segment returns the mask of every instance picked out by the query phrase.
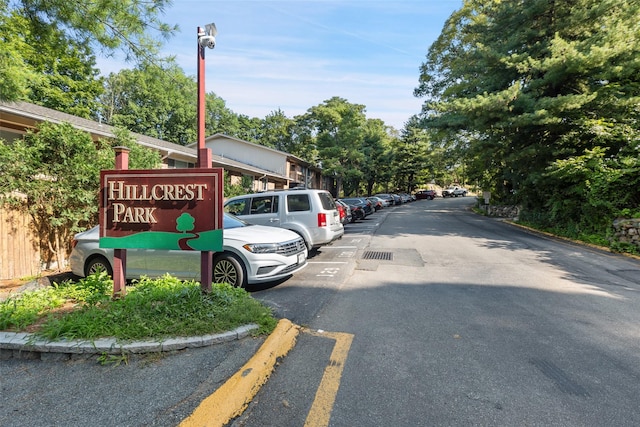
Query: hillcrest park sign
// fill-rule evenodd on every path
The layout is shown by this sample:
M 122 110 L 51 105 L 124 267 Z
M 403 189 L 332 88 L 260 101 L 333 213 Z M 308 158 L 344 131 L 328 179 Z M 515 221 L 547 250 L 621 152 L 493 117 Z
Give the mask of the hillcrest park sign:
M 199 168 L 197 169 L 129 170 L 113 170 L 101 171 L 100 208 L 100 239 L 99 244 L 101 248 L 127 249 L 139 248 L 144 249 L 210 251 L 216 252 L 222 251 L 223 233 L 223 213 L 222 208 L 223 186 L 223 168 Z

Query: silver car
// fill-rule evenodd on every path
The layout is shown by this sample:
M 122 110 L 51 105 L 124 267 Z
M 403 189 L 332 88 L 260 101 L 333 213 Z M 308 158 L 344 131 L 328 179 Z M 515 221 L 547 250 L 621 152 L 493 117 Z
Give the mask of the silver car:
M 306 266 L 308 251 L 303 239 L 296 233 L 283 229 L 249 224 L 229 214 L 224 214 L 223 251 L 214 253 L 213 272 L 213 283 L 225 282 L 235 286 L 243 287 L 249 284 L 263 283 L 283 279 L 298 271 Z M 142 276 L 159 277 L 167 273 L 184 280 L 200 280 L 200 251 L 184 251 L 141 249 L 127 249 L 126 262 L 126 279 L 138 278 Z M 97 226 L 75 236 L 70 261 L 72 272 L 79 276 L 84 277 L 100 270 L 105 271 L 112 277 L 113 250 L 99 248 L 99 230 Z
M 224 205 L 224 211 L 233 214 L 250 223 L 287 229 L 293 231 L 303 237 L 309 251 L 328 244 L 342 237 L 344 233 L 344 228 L 333 198 L 328 191 L 316 189 L 292 189 L 270 191 L 233 197 L 228 199 Z

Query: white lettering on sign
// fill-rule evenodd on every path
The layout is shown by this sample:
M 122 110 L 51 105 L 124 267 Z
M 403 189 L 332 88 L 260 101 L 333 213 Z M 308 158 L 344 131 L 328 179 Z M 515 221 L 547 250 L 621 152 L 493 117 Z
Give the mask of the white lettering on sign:
M 156 208 L 154 207 L 130 207 L 120 203 L 113 203 L 114 213 L 114 217 L 113 222 L 116 223 L 120 222 L 127 223 L 144 223 L 148 224 L 157 223 L 157 221 L 153 214 Z
M 144 184 L 140 185 L 132 184 L 125 184 L 125 181 L 108 181 L 108 200 L 113 201 L 148 201 L 153 200 L 158 201 L 203 200 L 203 193 L 207 188 L 207 184 L 198 184 L 194 183 L 188 184 L 158 184 L 151 186 Z

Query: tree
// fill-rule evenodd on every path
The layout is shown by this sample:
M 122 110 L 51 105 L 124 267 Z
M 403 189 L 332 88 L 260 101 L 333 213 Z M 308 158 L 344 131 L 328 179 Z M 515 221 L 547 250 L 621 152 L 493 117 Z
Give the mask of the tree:
M 122 70 L 116 74 L 110 74 L 106 81 L 105 93 L 102 99 L 102 116 L 104 121 L 113 125 L 127 128 L 131 131 L 178 144 L 185 145 L 196 142 L 196 88 L 196 83 L 190 78 L 172 61 L 167 61 L 162 66 L 148 63 L 142 64 L 135 68 Z
M 262 120 L 256 117 L 250 117 L 246 115 L 241 114 L 237 115 L 239 125 L 238 130 L 235 135 L 230 135 L 244 140 L 256 143 L 262 143 L 260 139 L 261 135 L 260 131 L 262 127 Z
M 290 129 L 291 135 L 291 144 L 286 152 L 288 152 L 301 158 L 312 164 L 319 166 L 319 154 L 314 133 L 315 131 L 306 124 L 308 118 L 304 115 L 293 117 L 293 124 Z
M 370 196 L 374 193 L 373 189 L 377 184 L 382 186 L 390 180 L 392 176 L 391 168 L 393 157 L 391 150 L 391 138 L 389 135 L 388 129 L 380 119 L 367 119 L 365 127 L 365 133 L 362 145 L 362 150 L 364 158 L 361 168 L 365 185 L 365 193 Z
M 154 60 L 158 50 L 158 36 L 167 38 L 177 29 L 158 20 L 171 0 L 157 0 L 150 2 L 143 0 L 104 0 L 93 2 L 78 0 L 18 0 L 14 1 L 0 0 L 0 39 L 3 43 L 3 51 L 0 55 L 0 76 L 3 82 L 0 99 L 5 100 L 26 99 L 34 82 L 33 77 L 39 77 L 43 83 L 51 80 L 44 88 L 52 86 L 64 90 L 64 82 L 80 81 L 89 84 L 88 78 L 93 72 L 92 45 L 100 48 L 106 55 L 122 51 L 128 59 Z M 59 61 L 37 61 L 37 54 L 52 60 L 58 55 Z M 51 75 L 41 75 L 43 65 Z M 79 66 L 76 72 L 81 76 L 73 76 L 73 66 Z M 58 66 L 67 71 L 58 71 Z
M 41 237 L 41 250 L 48 269 L 55 260 L 59 269 L 63 266 L 73 234 L 97 223 L 99 179 L 100 169 L 113 169 L 115 156 L 111 145 L 127 145 L 132 148 L 130 163 L 133 168 L 159 165 L 159 155 L 134 143 L 127 131 L 118 130 L 119 137 L 113 141 L 99 141 L 95 144 L 90 135 L 74 128 L 69 124 L 55 124 L 43 122 L 38 130 L 27 133 L 24 138 L 8 143 L 0 140 L 0 169 L 3 179 L 0 183 L 1 203 L 27 212 L 30 216 L 37 235 Z
M 637 105 L 640 100 L 640 65 L 637 60 L 640 49 L 640 31 L 637 26 L 640 4 L 637 0 L 569 0 L 564 2 L 541 0 L 503 2 L 495 0 L 465 0 L 461 9 L 450 17 L 437 41 L 430 47 L 426 62 L 421 66 L 420 84 L 414 94 L 430 98 L 424 105 L 424 125 L 442 132 L 440 136 L 454 142 L 472 157 L 468 160 L 477 181 L 491 179 L 490 187 L 501 189 L 502 195 L 514 194 L 526 209 L 543 210 L 549 193 L 555 189 L 542 186 L 548 167 L 556 161 L 579 157 L 598 147 L 603 148 L 607 156 L 615 156 L 639 138 Z
M 32 48 L 23 53 L 25 63 L 42 77 L 29 83 L 29 101 L 55 110 L 85 118 L 95 117 L 98 109 L 97 97 L 103 92 L 102 80 L 99 76 L 99 71 L 95 66 L 95 58 L 88 41 L 77 41 L 66 36 L 55 23 L 47 24 L 35 19 L 24 23 L 29 25 L 28 32 L 23 35 Z
M 25 63 L 23 53 L 32 49 L 31 45 L 24 38 L 23 21 L 13 14 L 0 12 L 0 41 L 3 47 L 0 51 L 0 82 L 0 100 L 13 101 L 21 99 L 26 99 L 29 93 L 29 87 L 30 83 L 39 81 L 41 77 L 35 70 L 25 67 Z M 7 11 L 7 1 L 0 0 L 0 11 Z
M 226 101 L 211 92 L 206 95 L 205 117 L 206 135 L 212 135 L 218 133 L 234 137 L 239 137 L 241 130 L 240 120 L 239 116 L 226 106 Z
M 420 139 L 406 138 L 408 139 L 395 139 L 392 144 L 394 154 L 391 166 L 394 173 L 393 182 L 394 191 L 410 193 L 417 188 L 415 187 L 424 181 L 426 166 L 425 162 L 427 153 L 425 142 Z
M 362 173 L 360 169 L 364 157 L 361 149 L 364 138 L 366 118 L 364 106 L 350 103 L 343 98 L 333 97 L 319 105 L 309 108 L 306 114 L 298 119 L 302 125 L 308 129 L 310 135 L 314 136 L 323 173 L 327 176 L 334 176 L 336 183 L 335 195 L 340 194 L 341 186 L 344 186 L 344 195 L 351 195 L 359 189 Z
M 261 144 L 275 149 L 293 154 L 292 151 L 293 146 L 292 133 L 292 129 L 294 125 L 294 121 L 286 116 L 282 110 L 279 109 L 267 115 L 261 122 L 259 140 Z

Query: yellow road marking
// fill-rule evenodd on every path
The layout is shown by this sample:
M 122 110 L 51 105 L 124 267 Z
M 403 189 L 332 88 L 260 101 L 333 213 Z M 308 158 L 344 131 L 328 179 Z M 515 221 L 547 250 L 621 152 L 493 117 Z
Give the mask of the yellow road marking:
M 322 380 L 316 393 L 315 398 L 304 425 L 306 427 L 321 427 L 328 426 L 331 414 L 338 390 L 342 374 L 351 344 L 354 336 L 351 334 L 335 332 L 315 331 L 304 329 L 303 332 L 316 336 L 334 339 L 336 342 L 330 358 L 330 362 L 325 369 Z
M 282 319 L 272 334 L 268 337 L 255 355 L 233 376 L 211 395 L 204 399 L 191 415 L 180 423 L 178 427 L 222 427 L 243 412 L 272 372 L 279 358 L 283 357 L 293 348 L 301 328 L 286 319 Z M 302 329 L 302 332 L 316 336 L 336 340 L 329 362 L 325 370 L 310 411 L 305 422 L 305 427 L 327 427 L 339 387 L 343 370 L 353 338 L 352 334 Z
M 272 334 L 268 337 L 255 355 L 233 376 L 211 395 L 204 399 L 191 415 L 180 423 L 179 427 L 210 427 L 226 425 L 229 421 L 243 412 L 260 388 L 267 380 L 275 366 L 278 358 L 285 356 L 294 345 L 300 328 L 286 319 L 282 319 Z

